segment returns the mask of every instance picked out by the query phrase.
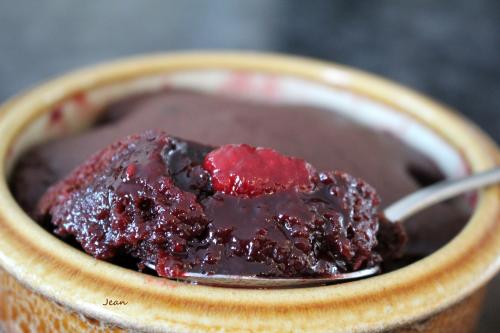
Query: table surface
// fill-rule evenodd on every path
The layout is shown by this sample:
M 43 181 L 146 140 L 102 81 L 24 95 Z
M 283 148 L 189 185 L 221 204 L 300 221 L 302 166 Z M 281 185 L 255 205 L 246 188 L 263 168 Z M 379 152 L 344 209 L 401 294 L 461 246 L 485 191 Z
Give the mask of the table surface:
M 202 49 L 245 49 L 269 51 L 309 56 L 338 62 L 371 71 L 407 85 L 451 106 L 475 122 L 499 143 L 500 136 L 500 0 L 456 0 L 401 2 L 387 0 L 375 2 L 308 1 L 266 0 L 242 1 L 229 0 L 204 2 L 194 0 L 176 1 L 93 0 L 74 2 L 62 0 L 19 0 L 0 2 L 0 102 L 22 90 L 48 78 L 85 65 L 140 53 L 175 50 Z M 500 303 L 500 278 L 497 278 L 489 293 L 478 331 L 482 333 L 500 331 L 500 317 L 496 308 Z

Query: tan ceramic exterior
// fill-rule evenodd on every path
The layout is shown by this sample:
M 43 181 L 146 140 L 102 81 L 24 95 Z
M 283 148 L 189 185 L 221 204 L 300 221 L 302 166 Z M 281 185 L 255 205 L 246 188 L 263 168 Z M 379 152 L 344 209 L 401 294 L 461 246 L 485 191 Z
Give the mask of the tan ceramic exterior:
M 24 214 L 12 198 L 3 176 L 0 182 L 0 325 L 7 332 L 74 332 L 121 331 L 117 326 L 129 331 L 174 332 L 399 332 L 470 332 L 475 322 L 485 284 L 500 268 L 500 187 L 481 192 L 475 213 L 463 231 L 447 245 L 429 257 L 397 271 L 360 281 L 333 286 L 287 290 L 248 290 L 215 288 L 182 284 L 148 276 L 96 260 L 65 244 L 43 230 Z M 68 75 L 45 84 L 5 104 L 0 111 L 0 174 L 5 175 L 5 162 L 11 143 L 30 121 L 73 93 L 141 75 L 200 68 L 221 68 L 267 72 L 295 76 L 354 91 L 380 101 L 411 115 L 430 127 L 459 149 L 474 171 L 490 168 L 500 161 L 499 151 L 491 141 L 472 125 L 444 107 L 395 84 L 345 67 L 309 60 L 274 55 L 197 53 L 149 56 L 95 67 Z M 102 305 L 107 298 L 127 301 L 127 305 L 109 307 Z

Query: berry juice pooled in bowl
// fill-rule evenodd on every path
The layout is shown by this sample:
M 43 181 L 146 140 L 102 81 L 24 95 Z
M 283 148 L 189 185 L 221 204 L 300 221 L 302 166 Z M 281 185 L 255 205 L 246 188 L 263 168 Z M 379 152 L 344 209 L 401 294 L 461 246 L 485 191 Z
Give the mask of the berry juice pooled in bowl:
M 271 106 L 176 90 L 134 96 L 112 104 L 96 126 L 82 134 L 35 148 L 22 158 L 13 176 L 11 186 L 18 200 L 39 222 L 59 236 L 97 258 L 141 270 L 153 265 L 158 275 L 175 278 L 189 272 L 270 277 L 312 277 L 354 271 L 384 263 L 398 266 L 389 260 L 400 255 L 405 237 L 399 225 L 389 225 L 379 217 L 380 197 L 386 203 L 443 177 L 430 160 L 389 135 L 372 130 L 325 111 L 311 107 Z M 462 214 L 449 205 L 439 205 L 436 209 L 446 218 L 455 219 Z M 426 253 L 410 253 L 402 262 L 409 262 Z M 23 184 L 28 181 L 33 185 L 27 192 Z M 409 245 L 418 251 L 422 244 L 417 243 Z M 374 182 L 379 194 L 368 183 Z

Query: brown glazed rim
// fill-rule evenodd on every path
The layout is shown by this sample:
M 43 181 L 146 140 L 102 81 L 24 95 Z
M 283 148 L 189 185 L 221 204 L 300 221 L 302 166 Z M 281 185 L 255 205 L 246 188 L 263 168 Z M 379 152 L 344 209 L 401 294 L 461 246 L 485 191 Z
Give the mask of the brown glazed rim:
M 474 214 L 465 228 L 448 244 L 433 254 L 415 263 L 390 273 L 356 282 L 313 288 L 275 290 L 230 289 L 188 285 L 150 276 L 97 260 L 65 244 L 42 229 L 21 210 L 11 195 L 4 177 L 0 181 L 0 266 L 26 286 L 79 313 L 126 328 L 150 331 L 183 332 L 286 332 L 356 332 L 381 330 L 424 318 L 457 302 L 485 284 L 500 268 L 500 186 L 481 191 Z M 188 70 L 218 68 L 288 75 L 355 92 L 410 115 L 433 130 L 458 149 L 474 171 L 490 168 L 500 162 L 500 154 L 494 143 L 471 123 L 441 105 L 401 86 L 362 72 L 342 66 L 301 58 L 269 54 L 196 52 L 165 55 L 150 55 L 96 66 L 69 74 L 46 83 L 6 103 L 0 110 L 0 174 L 6 175 L 6 158 L 10 146 L 24 127 L 39 115 L 74 93 L 141 76 Z M 128 301 L 127 306 L 107 307 L 102 305 L 107 298 Z

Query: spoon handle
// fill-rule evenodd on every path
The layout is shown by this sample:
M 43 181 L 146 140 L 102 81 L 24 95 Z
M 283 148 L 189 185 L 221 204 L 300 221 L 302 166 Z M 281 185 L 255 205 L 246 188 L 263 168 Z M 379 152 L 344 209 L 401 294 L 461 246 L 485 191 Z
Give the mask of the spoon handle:
M 475 189 L 500 182 L 500 166 L 496 168 L 469 176 L 454 180 L 443 181 L 417 191 L 397 201 L 385 209 L 384 214 L 387 219 L 394 222 L 398 221 L 402 221 L 416 213 L 435 204 L 463 193 Z

